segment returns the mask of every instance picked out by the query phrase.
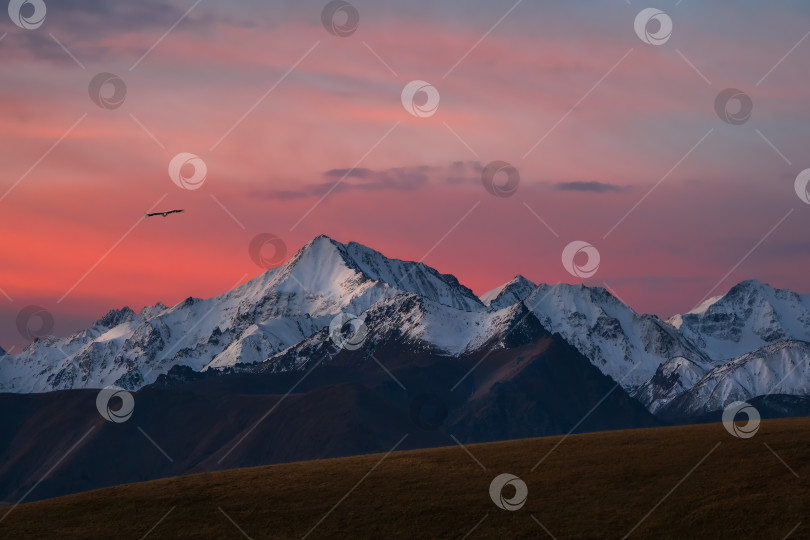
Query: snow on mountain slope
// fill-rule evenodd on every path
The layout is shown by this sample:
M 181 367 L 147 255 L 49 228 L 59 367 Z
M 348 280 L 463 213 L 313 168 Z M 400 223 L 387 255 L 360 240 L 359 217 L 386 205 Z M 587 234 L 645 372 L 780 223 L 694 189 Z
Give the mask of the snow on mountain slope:
M 735 401 L 744 401 L 768 394 L 810 395 L 810 343 L 796 340 L 787 340 L 766 346 L 758 350 L 741 356 L 710 371 L 688 390 L 673 399 L 662 408 L 668 416 L 691 417 L 723 409 L 729 404 Z
M 769 344 L 788 339 L 810 341 L 810 295 L 800 295 L 788 290 L 776 289 L 752 279 L 736 285 L 725 295 L 713 302 L 703 302 L 704 310 L 697 309 L 692 312 L 671 318 L 670 322 L 678 327 L 681 335 L 690 340 L 714 361 L 725 361 L 756 350 Z
M 677 396 L 691 388 L 705 376 L 714 367 L 708 362 L 700 363 L 679 356 L 671 359 L 659 366 L 652 378 L 641 386 L 633 396 L 646 406 L 650 412 L 655 413 Z
M 412 294 L 400 296 L 376 305 L 365 314 L 369 321 L 370 336 L 372 340 L 386 339 L 394 333 L 410 343 L 418 342 L 429 346 L 442 353 L 455 356 L 478 349 L 495 340 L 494 346 L 501 348 L 506 345 L 503 341 L 512 325 L 519 321 L 526 313 L 525 307 L 518 303 L 499 310 L 472 312 L 456 310 Z
M 345 245 L 337 244 L 338 249 L 343 253 L 346 260 L 371 280 L 390 284 L 402 291 L 415 293 L 435 302 L 468 311 L 480 310 L 484 306 L 471 290 L 460 284 L 456 277 L 449 274 L 441 274 L 434 269 L 422 263 L 390 259 L 376 251 L 355 242 Z
M 508 282 L 480 296 L 480 300 L 490 309 L 500 309 L 522 301 L 526 298 L 533 292 L 537 285 L 520 275 L 518 275 Z
M 258 297 L 269 293 L 293 293 L 289 297 L 285 297 L 288 307 L 287 313 L 339 313 L 337 306 L 344 307 L 354 304 L 355 311 L 362 311 L 381 298 L 390 298 L 402 292 L 412 292 L 439 303 L 465 310 L 483 310 L 484 306 L 471 290 L 461 285 L 454 276 L 440 273 L 424 264 L 387 258 L 379 252 L 353 242 L 343 245 L 325 236 L 319 236 L 305 246 L 285 265 L 269 271 L 234 291 L 244 290 L 248 296 Z
M 500 310 L 482 311 L 464 311 L 441 304 L 412 293 L 404 293 L 393 298 L 382 300 L 356 316 L 366 324 L 368 330 L 367 339 L 361 344 L 362 350 L 375 351 L 377 347 L 395 345 L 401 354 L 429 351 L 437 355 L 457 356 L 484 348 L 504 349 L 529 335 L 530 339 L 547 333 L 523 304 L 519 302 Z M 271 371 L 302 370 L 307 368 L 311 362 L 331 358 L 341 351 L 330 337 L 327 329 L 322 329 L 305 340 L 275 355 L 260 365 L 248 367 L 243 365 L 235 366 L 240 371 Z
M 113 339 L 115 328 L 122 334 L 131 333 L 137 327 L 138 317 L 130 308 L 125 308 L 118 310 L 113 310 L 88 328 L 68 338 L 47 337 L 38 339 L 24 349 L 21 354 L 9 355 L 0 364 L 0 388 L 4 391 L 27 392 L 72 388 L 81 386 L 81 377 L 79 373 L 84 365 L 87 373 L 86 378 L 91 378 L 92 366 L 97 366 L 109 373 L 124 375 L 126 368 L 122 362 L 114 360 L 122 349 L 122 339 Z
M 549 331 L 560 334 L 605 374 L 611 377 L 628 390 L 635 389 L 649 380 L 661 364 L 675 357 L 682 356 L 703 365 L 707 360 L 698 349 L 681 337 L 675 329 L 654 316 L 638 314 L 603 288 L 563 284 L 553 286 L 542 284 L 523 302 Z
M 174 365 L 186 365 L 196 370 L 232 365 L 238 362 L 260 361 L 305 339 L 329 324 L 334 316 L 342 312 L 361 313 L 377 302 L 408 292 L 418 294 L 437 303 L 468 311 L 482 311 L 486 309 L 475 295 L 452 276 L 442 274 L 423 264 L 389 259 L 378 252 L 354 243 L 344 245 L 321 235 L 305 246 L 285 265 L 272 269 L 223 295 L 205 300 L 190 298 L 168 309 L 161 304 L 147 307 L 138 315 L 128 308 L 113 311 L 86 330 L 66 338 L 47 337 L 30 344 L 21 354 L 7 356 L 0 365 L 0 391 L 39 392 L 71 388 L 102 387 L 113 383 L 133 390 L 151 382 Z

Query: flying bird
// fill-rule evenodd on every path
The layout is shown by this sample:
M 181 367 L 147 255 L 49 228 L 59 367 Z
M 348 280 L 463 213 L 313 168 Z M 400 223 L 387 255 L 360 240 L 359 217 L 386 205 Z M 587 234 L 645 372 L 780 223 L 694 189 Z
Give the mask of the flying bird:
M 175 209 L 177 210 L 172 210 L 161 212 L 148 213 L 147 212 L 146 217 L 160 216 L 167 217 L 169 214 L 180 213 L 184 212 L 184 209 Z

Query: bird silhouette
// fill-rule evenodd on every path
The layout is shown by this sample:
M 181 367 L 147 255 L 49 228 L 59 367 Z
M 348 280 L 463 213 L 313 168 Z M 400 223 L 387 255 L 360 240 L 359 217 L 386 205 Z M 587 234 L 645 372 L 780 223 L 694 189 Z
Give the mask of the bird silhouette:
M 184 209 L 175 209 L 177 210 L 172 210 L 160 212 L 148 213 L 147 212 L 146 217 L 161 216 L 166 217 L 170 214 L 179 213 L 181 213 L 185 211 Z

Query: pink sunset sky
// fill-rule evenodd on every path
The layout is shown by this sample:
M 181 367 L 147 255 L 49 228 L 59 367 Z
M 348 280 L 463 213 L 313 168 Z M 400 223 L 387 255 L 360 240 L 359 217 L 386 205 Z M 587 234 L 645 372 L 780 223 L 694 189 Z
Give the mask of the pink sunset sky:
M 356 32 L 344 38 L 330 34 L 320 21 L 325 2 L 167 1 L 120 2 L 47 0 L 47 18 L 38 29 L 21 29 L 4 16 L 0 28 L 0 117 L 0 347 L 19 350 L 27 342 L 15 330 L 16 315 L 27 305 L 40 305 L 53 314 L 56 334 L 64 335 L 84 327 L 111 309 L 217 295 L 262 272 L 247 253 L 254 236 L 270 232 L 285 241 L 289 256 L 318 234 L 365 244 L 395 258 L 418 260 L 454 276 L 480 294 L 520 274 L 536 282 L 583 282 L 562 268 L 561 251 L 572 240 L 587 240 L 602 254 L 599 271 L 584 283 L 607 287 L 638 311 L 669 317 L 748 278 L 810 293 L 810 206 L 797 197 L 793 180 L 810 165 L 810 101 L 808 95 L 810 8 L 801 2 L 780 2 L 778 7 L 757 2 L 652 2 L 673 20 L 672 38 L 658 46 L 643 42 L 633 29 L 635 16 L 648 5 L 632 2 L 351 1 L 361 18 Z M 198 155 L 209 171 L 201 189 L 183 191 L 168 178 L 168 162 L 181 151 Z M 481 167 L 499 159 L 518 169 L 522 181 L 513 197 L 494 197 L 481 185 Z M 412 80 L 428 81 L 441 94 L 437 112 L 426 118 L 413 117 L 401 104 L 401 90 Z M 725 124 L 715 112 L 715 96 L 731 86 L 751 96 L 754 114 L 744 125 Z M 121 107 L 105 111 L 89 98 L 89 81 L 102 71 L 115 74 L 126 83 L 126 99 Z M 141 220 L 146 211 L 185 208 L 185 214 Z

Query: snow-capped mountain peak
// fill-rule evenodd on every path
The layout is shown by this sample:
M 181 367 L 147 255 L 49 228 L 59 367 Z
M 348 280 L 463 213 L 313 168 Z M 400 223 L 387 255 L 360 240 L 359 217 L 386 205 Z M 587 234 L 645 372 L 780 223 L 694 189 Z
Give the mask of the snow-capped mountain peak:
M 342 312 L 360 314 L 377 303 L 404 293 L 415 294 L 437 304 L 468 312 L 483 312 L 487 310 L 474 294 L 454 277 L 442 274 L 421 263 L 390 259 L 378 252 L 355 243 L 345 245 L 325 236 L 319 236 L 300 249 L 287 264 L 269 270 L 240 286 L 217 297 L 206 299 L 189 298 L 169 308 L 160 304 L 145 308 L 138 315 L 128 308 L 112 311 L 87 329 L 67 338 L 43 338 L 31 344 L 19 355 L 9 355 L 0 365 L 0 391 L 37 392 L 80 387 L 100 387 L 113 384 L 135 389 L 151 382 L 174 365 L 185 365 L 196 370 L 261 361 L 304 340 L 329 324 L 333 317 Z
M 491 309 L 499 309 L 522 301 L 526 298 L 533 292 L 537 285 L 532 282 L 521 275 L 517 275 L 512 280 L 481 295 L 480 299 L 485 305 Z
M 377 251 L 354 242 L 343 244 L 325 235 L 320 235 L 301 248 L 285 265 L 270 270 L 241 287 L 251 295 L 262 294 L 264 290 L 312 295 L 333 299 L 338 304 L 348 305 L 355 298 L 373 288 L 377 288 L 375 301 L 383 296 L 390 297 L 403 292 L 415 293 L 442 304 L 470 311 L 484 309 L 483 305 L 470 289 L 460 284 L 454 276 L 440 273 L 425 264 L 389 258 Z M 358 306 L 359 311 L 366 309 L 371 303 Z
M 705 307 L 680 316 L 676 326 L 682 335 L 693 342 L 715 361 L 731 359 L 778 341 L 787 339 L 810 340 L 810 295 L 801 295 L 785 289 L 777 289 L 755 280 L 748 280 L 735 285 L 724 295 L 713 302 L 704 302 Z

